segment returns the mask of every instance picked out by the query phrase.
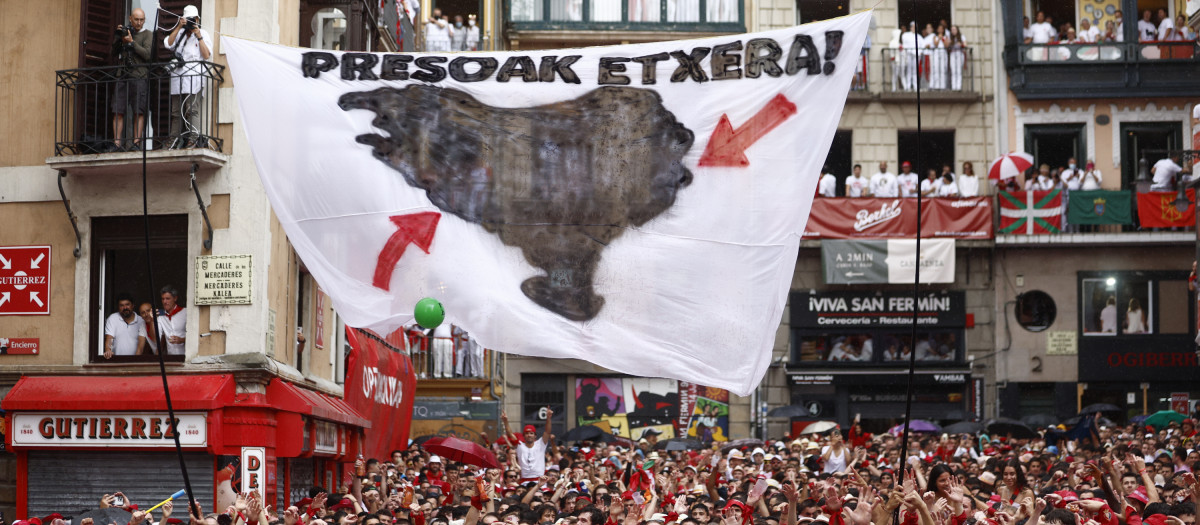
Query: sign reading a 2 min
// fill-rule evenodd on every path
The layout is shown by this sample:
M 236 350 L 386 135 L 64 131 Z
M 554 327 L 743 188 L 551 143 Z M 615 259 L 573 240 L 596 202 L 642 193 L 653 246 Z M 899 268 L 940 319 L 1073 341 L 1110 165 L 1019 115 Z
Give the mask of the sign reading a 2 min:
M 252 255 L 238 255 L 196 256 L 195 273 L 196 284 L 193 293 L 193 304 L 206 305 L 252 304 Z

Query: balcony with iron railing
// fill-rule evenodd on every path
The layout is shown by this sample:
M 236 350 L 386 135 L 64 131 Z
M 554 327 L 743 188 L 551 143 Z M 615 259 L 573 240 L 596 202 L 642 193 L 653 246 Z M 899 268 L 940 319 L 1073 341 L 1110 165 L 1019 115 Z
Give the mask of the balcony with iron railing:
M 678 38 L 740 33 L 745 31 L 744 13 L 746 0 L 506 0 L 507 28 L 509 40 L 525 40 L 542 39 L 560 42 L 590 42 L 600 38 L 619 41 L 651 41 L 662 40 L 665 33 L 687 33 Z
M 1138 42 L 1137 26 L 1128 14 L 1141 12 L 1137 0 L 1117 0 L 1115 7 L 1127 14 L 1121 42 L 1109 41 L 1094 43 L 1057 43 L 1037 44 L 1025 43 L 1021 17 L 1028 15 L 1023 0 L 999 0 L 1003 18 L 1004 63 L 1009 77 L 1009 87 L 1019 100 L 1056 99 L 1195 96 L 1195 85 L 1200 84 L 1200 52 L 1195 41 Z
M 982 100 L 981 94 L 976 89 L 976 77 L 979 73 L 979 66 L 976 62 L 973 48 L 921 50 L 914 51 L 895 48 L 883 48 L 880 55 L 883 73 L 881 98 L 885 101 L 915 101 L 917 89 L 921 91 L 922 99 L 928 101 L 946 101 L 965 102 Z
M 50 167 L 72 173 L 112 173 L 140 163 L 145 148 L 148 163 L 158 164 L 158 170 L 185 171 L 195 164 L 204 169 L 221 167 L 227 159 L 224 140 L 219 137 L 217 118 L 219 86 L 223 81 L 224 66 L 205 61 L 189 62 L 174 61 L 145 65 L 140 72 L 122 65 L 61 70 L 56 72 L 54 107 L 54 156 L 46 160 Z

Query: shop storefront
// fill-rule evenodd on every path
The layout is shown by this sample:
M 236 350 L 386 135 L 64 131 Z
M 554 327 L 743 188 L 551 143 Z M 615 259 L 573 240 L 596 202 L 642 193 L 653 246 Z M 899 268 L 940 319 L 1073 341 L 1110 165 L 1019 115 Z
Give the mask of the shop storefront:
M 94 507 L 103 494 L 121 491 L 137 502 L 159 502 L 183 487 L 160 376 L 85 377 L 77 376 L 21 377 L 2 402 L 8 430 L 6 446 L 17 455 L 17 515 L 32 516 Z M 344 401 L 273 378 L 262 393 L 238 393 L 238 383 L 233 374 L 174 376 L 168 377 L 179 437 L 194 494 L 206 509 L 222 508 L 236 491 L 255 490 L 281 507 L 306 496 L 309 487 L 340 481 L 358 452 L 368 421 Z
M 830 420 L 846 425 L 858 415 L 870 432 L 886 429 L 904 417 L 909 359 L 915 352 L 918 368 L 914 381 L 913 417 L 938 421 L 958 421 L 982 416 L 982 381 L 972 376 L 965 346 L 966 330 L 974 324 L 965 307 L 965 291 L 930 291 L 914 299 L 910 292 L 844 291 L 791 294 L 792 357 L 789 368 L 791 404 L 805 408 L 807 415 L 797 419 L 795 426 L 803 426 L 805 421 Z M 914 339 L 912 325 L 915 309 L 918 327 Z

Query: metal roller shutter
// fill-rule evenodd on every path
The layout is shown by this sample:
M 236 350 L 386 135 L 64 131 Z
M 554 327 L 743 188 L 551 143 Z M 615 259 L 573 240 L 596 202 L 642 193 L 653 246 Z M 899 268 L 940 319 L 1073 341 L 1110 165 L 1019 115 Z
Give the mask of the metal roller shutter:
M 149 508 L 184 487 L 177 457 L 173 452 L 120 452 L 98 451 L 49 452 L 31 451 L 28 455 L 28 502 L 29 516 L 45 516 L 57 511 L 70 517 L 85 510 L 97 508 L 100 499 L 105 493 L 122 492 L 142 508 Z M 185 453 L 184 458 L 195 497 L 206 511 L 210 511 L 214 501 L 213 490 L 214 461 L 210 455 L 199 453 Z M 186 517 L 186 505 L 180 505 L 175 512 L 179 517 Z
M 290 485 L 291 493 L 291 502 L 294 503 L 302 499 L 309 497 L 309 489 L 315 486 L 315 475 L 314 460 L 311 458 L 289 458 L 291 473 Z

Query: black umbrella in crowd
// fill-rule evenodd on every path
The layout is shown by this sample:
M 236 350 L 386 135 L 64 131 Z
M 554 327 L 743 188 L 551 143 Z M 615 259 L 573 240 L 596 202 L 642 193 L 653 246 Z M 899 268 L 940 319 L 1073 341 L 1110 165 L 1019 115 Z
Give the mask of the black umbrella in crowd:
M 1059 421 L 1058 417 L 1048 414 L 1041 413 L 1028 415 L 1021 418 L 1022 422 L 1032 427 L 1048 427 L 1057 425 Z
M 720 449 L 722 453 L 728 452 L 729 450 L 745 448 L 761 447 L 765 444 L 762 440 L 754 438 L 745 438 L 728 442 L 722 445 Z
M 689 438 L 673 438 L 656 442 L 654 450 L 675 451 L 696 450 L 704 448 L 704 444 L 698 440 Z
M 84 519 L 91 518 L 94 525 L 124 525 L 129 523 L 132 517 L 131 513 L 121 508 L 115 507 L 110 507 L 102 509 L 92 509 L 75 516 L 73 523 L 82 523 Z
M 805 417 L 810 415 L 806 407 L 795 405 L 789 405 L 787 406 L 782 406 L 771 409 L 767 414 L 767 417 L 778 418 L 784 418 Z
M 1005 435 L 1009 435 L 1016 439 L 1033 439 L 1040 436 L 1034 430 L 1024 423 L 1017 420 L 1006 418 L 996 418 L 988 422 L 986 426 L 986 431 L 994 436 Z
M 582 425 L 574 428 L 567 432 L 561 439 L 565 442 L 594 441 L 602 440 L 605 435 L 612 435 L 595 425 Z
M 984 427 L 983 422 L 969 421 L 960 421 L 942 428 L 942 432 L 950 434 L 975 434 L 983 431 Z
M 1083 415 L 1095 413 L 1110 412 L 1120 412 L 1122 409 L 1112 404 L 1104 403 L 1095 403 L 1097 404 L 1092 404 L 1085 407 L 1080 411 L 1078 415 Z
M 440 437 L 436 435 L 422 435 L 412 440 L 412 446 L 420 446 L 432 439 Z

